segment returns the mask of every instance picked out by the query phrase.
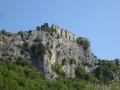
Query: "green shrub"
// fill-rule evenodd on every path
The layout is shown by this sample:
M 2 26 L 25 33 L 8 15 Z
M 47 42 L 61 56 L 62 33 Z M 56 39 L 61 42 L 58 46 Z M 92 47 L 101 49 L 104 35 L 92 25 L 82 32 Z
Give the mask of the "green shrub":
M 21 35 L 22 40 L 23 39 L 24 33 L 23 31 L 16 32 L 18 33 L 16 34 Z
M 88 62 L 85 62 L 81 64 L 84 66 L 92 67 L 92 64 Z
M 70 60 L 70 64 L 76 64 L 76 62 L 72 57 Z
M 18 48 L 21 48 L 22 53 L 26 54 L 25 53 L 27 52 L 28 53 L 37 54 L 35 55 L 45 54 L 47 50 L 50 56 L 52 55 L 52 54 L 50 50 L 47 46 L 44 46 L 40 41 L 39 44 L 35 44 L 30 46 L 26 43 L 25 43 L 22 45 L 18 45 Z M 38 40 L 35 40 L 35 42 L 38 42 Z
M 93 79 L 93 75 L 87 72 L 79 65 L 78 65 L 75 70 L 76 77 L 89 81 L 92 81 Z
M 67 60 L 64 58 L 62 61 L 62 65 L 66 65 L 67 64 Z
M 1 29 L 1 34 L 5 35 L 7 33 L 4 28 L 2 31 Z
M 29 53 L 31 52 L 31 50 L 29 46 L 29 44 L 25 43 L 22 45 L 22 49 Z
M 80 44 L 81 40 L 82 39 L 77 38 L 76 42 L 79 44 Z
M 23 67 L 31 67 L 31 64 L 29 60 L 26 60 L 21 57 L 18 57 L 16 60 L 15 64 L 19 65 Z
M 64 73 L 63 67 L 60 63 L 56 62 L 55 63 L 51 65 L 51 68 L 53 71 L 54 72 L 61 76 L 66 76 L 65 71 Z
M 7 33 L 5 29 L 2 29 L 0 32 L 0 34 L 2 34 L 9 37 L 10 36 L 12 36 L 12 34 L 8 32 Z
M 85 50 L 89 48 L 90 46 L 90 41 L 86 39 L 83 39 L 77 38 L 77 41 L 76 42 L 80 45 L 82 45 Z
M 50 31 L 50 35 L 53 36 L 53 34 L 57 32 L 55 29 L 51 28 L 48 30 Z
M 120 59 L 115 58 L 117 59 L 114 60 L 116 65 L 119 66 L 120 64 Z
M 39 43 L 37 47 L 38 47 L 38 51 L 43 52 L 41 53 L 45 53 L 47 50 L 50 56 L 52 55 L 52 54 L 50 50 L 47 46 L 45 46 L 41 43 Z

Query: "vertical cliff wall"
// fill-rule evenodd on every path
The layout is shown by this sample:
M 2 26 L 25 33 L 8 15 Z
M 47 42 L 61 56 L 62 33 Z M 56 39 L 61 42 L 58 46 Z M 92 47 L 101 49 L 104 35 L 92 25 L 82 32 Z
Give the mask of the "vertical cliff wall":
M 36 30 L 24 32 L 20 32 L 16 34 L 15 33 L 11 34 L 2 34 L 0 35 L 1 41 L 0 43 L 2 43 L 0 49 L 0 58 L 12 58 L 13 60 L 13 61 L 18 57 L 26 58 L 27 59 L 31 61 L 44 75 L 50 79 L 51 78 L 57 77 L 59 75 L 53 70 L 52 66 L 53 68 L 55 64 L 59 64 L 61 67 L 61 71 L 66 73 L 65 74 L 69 77 L 75 77 L 75 68 L 80 64 L 86 71 L 91 72 L 95 67 L 96 61 L 93 54 L 92 53 L 90 48 L 84 49 L 84 47 L 76 42 L 77 38 L 75 35 L 63 29 L 61 31 L 60 28 L 57 26 L 53 25 L 50 28 L 48 24 L 43 24 L 45 25 L 39 26 L 36 29 Z

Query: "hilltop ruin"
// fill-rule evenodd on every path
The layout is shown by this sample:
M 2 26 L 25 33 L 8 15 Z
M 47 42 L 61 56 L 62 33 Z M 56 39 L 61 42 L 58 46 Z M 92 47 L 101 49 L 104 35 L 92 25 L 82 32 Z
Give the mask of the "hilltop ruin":
M 77 36 L 76 35 L 72 33 L 67 30 L 63 29 L 60 29 L 60 27 L 54 24 L 52 24 L 51 28 L 52 28 L 57 31 L 56 32 L 59 36 L 63 36 L 62 37 L 74 42 L 76 42 L 77 38 Z M 38 26 L 37 25 L 37 30 L 45 30 L 45 31 L 49 30 L 50 27 L 49 27 L 48 23 L 44 23 L 44 25 Z

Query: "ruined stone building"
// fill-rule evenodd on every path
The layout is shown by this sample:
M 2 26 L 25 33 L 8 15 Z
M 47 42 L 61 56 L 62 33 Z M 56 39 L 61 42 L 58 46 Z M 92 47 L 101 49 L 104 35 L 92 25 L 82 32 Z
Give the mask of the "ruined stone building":
M 60 29 L 60 27 L 54 24 L 53 23 L 51 28 L 52 28 L 57 31 L 56 32 L 59 36 L 63 36 L 62 37 L 74 42 L 76 42 L 77 38 L 78 37 L 74 34 L 64 29 Z M 36 29 L 39 30 L 47 30 L 45 31 L 49 30 L 50 27 L 49 27 L 48 23 L 46 23 L 40 27 L 38 25 Z
M 74 42 L 76 42 L 77 36 L 70 32 L 64 29 L 60 29 L 60 27 L 56 25 L 53 24 L 52 27 L 54 29 L 58 32 L 56 33 L 61 36 Z

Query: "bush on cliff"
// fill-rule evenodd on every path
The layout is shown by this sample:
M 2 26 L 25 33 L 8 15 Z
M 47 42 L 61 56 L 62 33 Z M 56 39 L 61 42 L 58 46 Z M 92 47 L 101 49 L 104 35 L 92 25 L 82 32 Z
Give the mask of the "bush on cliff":
M 62 64 L 61 64 L 57 62 L 56 61 L 53 65 L 52 63 L 51 69 L 52 67 L 53 72 L 57 73 L 59 76 L 66 76 L 65 72 L 64 72 Z
M 80 45 L 82 45 L 84 49 L 88 49 L 90 46 L 90 41 L 86 39 L 83 39 L 77 38 L 77 41 L 76 42 Z

